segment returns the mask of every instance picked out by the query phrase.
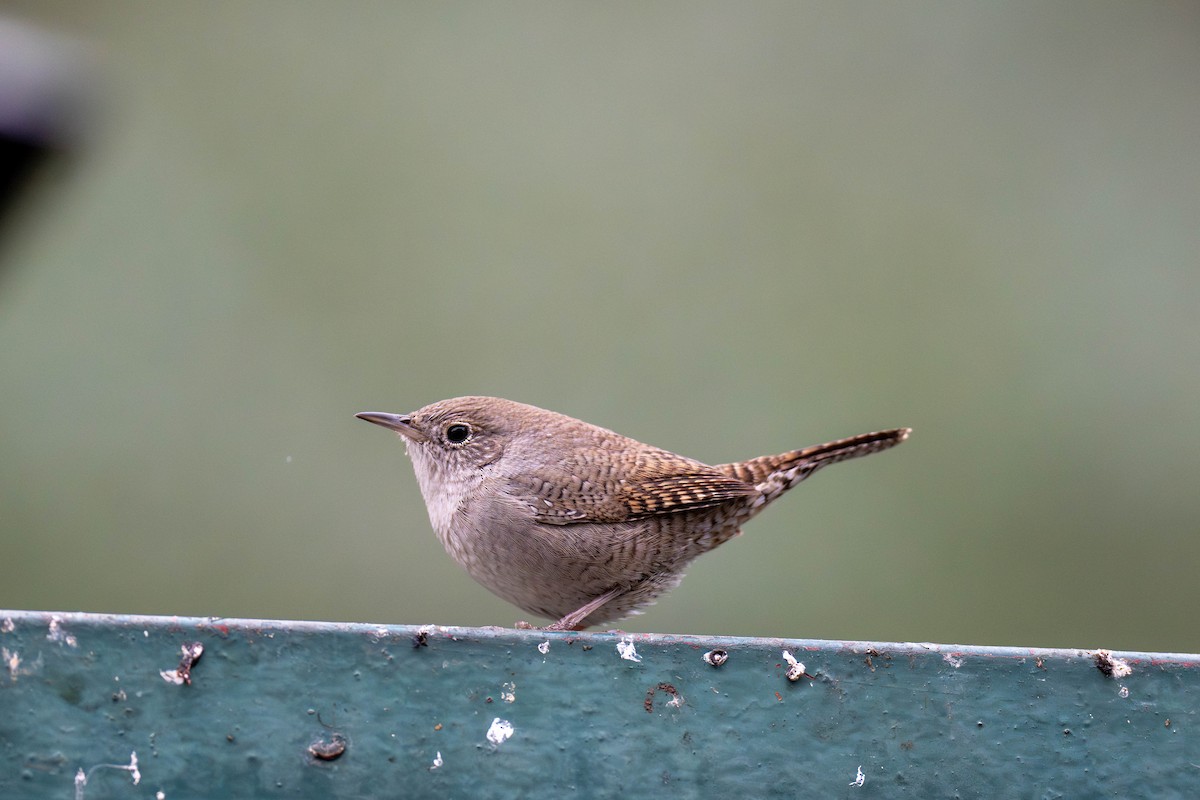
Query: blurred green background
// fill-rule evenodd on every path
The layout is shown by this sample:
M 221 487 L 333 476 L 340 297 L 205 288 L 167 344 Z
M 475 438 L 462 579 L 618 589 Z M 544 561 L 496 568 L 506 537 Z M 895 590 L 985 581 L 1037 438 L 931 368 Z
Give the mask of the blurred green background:
M 362 410 L 406 411 L 455 394 L 493 394 L 548 407 L 709 462 L 736 460 L 893 425 L 916 429 L 903 448 L 821 473 L 749 525 L 744 536 L 696 562 L 681 587 L 623 628 L 672 632 L 1200 651 L 1194 607 L 1200 552 L 1200 269 L 1200 13 L 1194 3 L 606 3 L 426 4 L 6 2 L 9 16 L 79 38 L 94 55 L 98 113 L 80 157 L 36 184 L 0 247 L 0 607 L 504 626 L 525 615 L 473 583 L 436 541 L 400 441 L 352 416 Z

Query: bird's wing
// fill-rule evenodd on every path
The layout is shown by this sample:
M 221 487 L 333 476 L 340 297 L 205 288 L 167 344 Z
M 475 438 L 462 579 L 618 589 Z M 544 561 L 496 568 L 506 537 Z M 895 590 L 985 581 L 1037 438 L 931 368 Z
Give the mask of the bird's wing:
M 520 475 L 510 482 L 514 496 L 528 506 L 538 521 L 553 524 L 568 524 L 582 522 L 626 522 L 653 516 L 715 506 L 736 499 L 755 495 L 756 488 L 700 462 L 653 448 L 646 448 L 631 459 L 613 464 L 563 462 L 552 469 L 539 471 L 538 475 Z

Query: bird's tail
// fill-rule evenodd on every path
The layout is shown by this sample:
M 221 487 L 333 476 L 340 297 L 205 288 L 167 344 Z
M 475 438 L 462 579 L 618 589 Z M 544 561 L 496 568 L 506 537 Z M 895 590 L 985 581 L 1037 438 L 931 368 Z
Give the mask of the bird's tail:
M 912 431 L 908 427 L 863 434 L 777 455 L 764 456 L 741 462 L 719 465 L 715 468 L 725 474 L 755 486 L 760 491 L 762 498 L 760 506 L 768 503 L 824 466 L 886 450 L 903 442 Z

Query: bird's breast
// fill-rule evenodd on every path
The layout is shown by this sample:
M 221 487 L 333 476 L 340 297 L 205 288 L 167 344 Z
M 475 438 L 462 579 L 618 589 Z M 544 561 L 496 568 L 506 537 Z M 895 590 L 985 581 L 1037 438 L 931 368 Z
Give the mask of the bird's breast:
M 443 469 L 436 458 L 432 458 L 419 447 L 411 447 L 410 452 L 418 482 L 432 527 L 443 541 L 456 526 L 456 521 L 472 495 L 476 493 L 483 478 L 478 470 L 455 470 Z

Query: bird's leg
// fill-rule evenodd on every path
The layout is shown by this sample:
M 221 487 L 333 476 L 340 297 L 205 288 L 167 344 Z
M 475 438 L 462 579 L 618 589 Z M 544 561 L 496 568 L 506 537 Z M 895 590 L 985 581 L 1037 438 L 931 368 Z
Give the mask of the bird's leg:
M 548 626 L 543 630 L 556 631 L 568 631 L 581 630 L 585 627 L 581 622 L 606 603 L 625 592 L 627 587 L 615 587 L 590 601 L 578 609 L 564 616 L 556 622 Z

